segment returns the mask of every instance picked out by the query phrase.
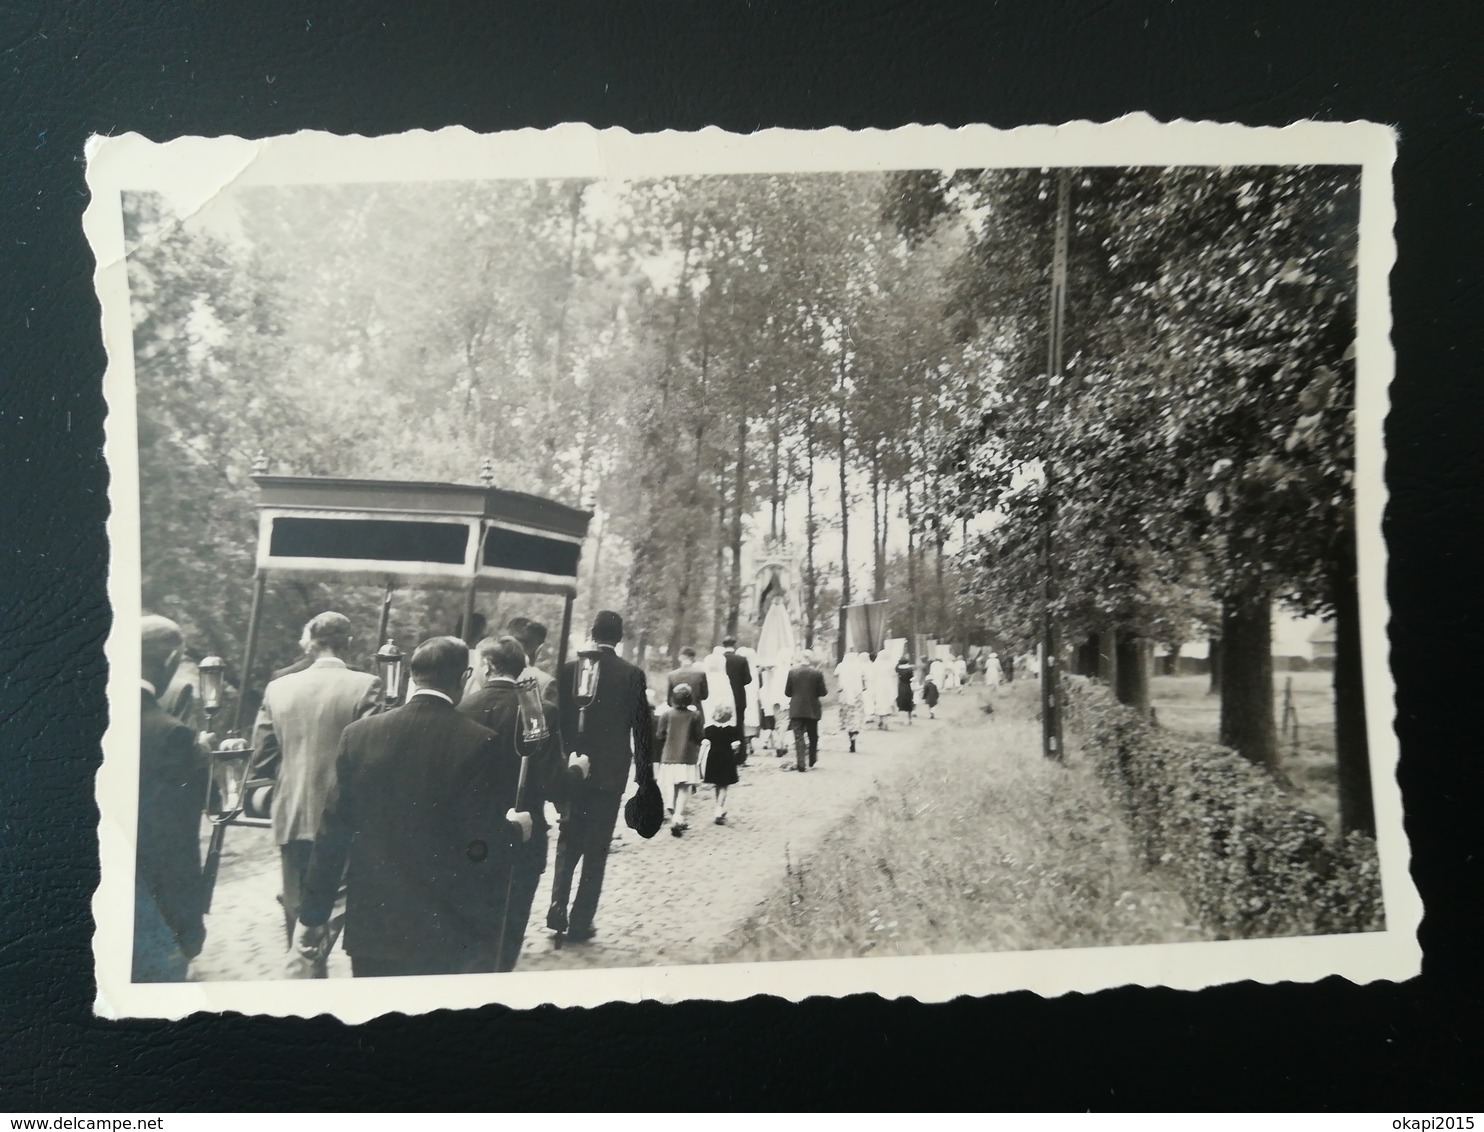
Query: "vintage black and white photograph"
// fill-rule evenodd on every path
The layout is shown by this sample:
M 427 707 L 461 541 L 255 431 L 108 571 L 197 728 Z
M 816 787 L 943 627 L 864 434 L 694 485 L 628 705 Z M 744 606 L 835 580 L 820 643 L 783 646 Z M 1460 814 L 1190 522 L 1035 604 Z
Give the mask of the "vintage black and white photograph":
M 940 999 L 1021 988 L 1051 994 L 1131 983 L 1191 988 L 1241 979 L 1404 978 L 1416 972 L 1419 905 L 1407 869 L 1387 664 L 1382 423 L 1390 374 L 1391 134 L 1366 124 L 1264 130 L 1140 119 L 1039 130 L 636 135 L 578 127 L 482 137 L 456 130 L 391 138 L 95 139 L 88 215 L 109 357 L 111 722 L 99 784 L 102 885 L 95 900 L 100 1013 L 176 1017 L 199 1009 L 370 1017 L 462 1005 L 858 993 Z

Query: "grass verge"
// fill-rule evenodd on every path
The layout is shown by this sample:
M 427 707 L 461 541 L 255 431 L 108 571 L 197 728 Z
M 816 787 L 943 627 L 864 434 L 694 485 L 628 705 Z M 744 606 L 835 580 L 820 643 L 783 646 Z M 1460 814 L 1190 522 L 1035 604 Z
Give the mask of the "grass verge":
M 1041 758 L 1038 726 L 1029 716 L 1035 688 L 1006 690 L 992 718 L 967 701 L 958 717 L 923 737 L 916 766 L 903 780 L 882 784 L 805 859 L 787 859 L 785 882 L 742 927 L 735 950 L 719 959 L 750 962 L 861 956 L 941 954 L 1175 942 L 1211 938 L 1192 922 L 1181 899 L 1161 885 L 1158 874 L 1145 870 L 1118 812 L 1078 753 L 1059 765 Z

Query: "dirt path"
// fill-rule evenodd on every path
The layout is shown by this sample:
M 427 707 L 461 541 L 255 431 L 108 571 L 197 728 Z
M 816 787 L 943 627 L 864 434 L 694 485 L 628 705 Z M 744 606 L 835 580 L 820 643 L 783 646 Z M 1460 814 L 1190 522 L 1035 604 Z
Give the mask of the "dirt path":
M 907 770 L 923 744 L 941 740 L 950 722 L 921 719 L 909 728 L 899 716 L 889 732 L 867 731 L 860 738 L 858 754 L 849 754 L 844 734 L 834 730 L 834 711 L 827 709 L 817 770 L 803 776 L 780 770 L 787 760 L 754 755 L 728 797 L 728 825 L 712 825 L 711 788 L 703 786 L 691 812 L 691 831 L 677 840 L 665 829 L 647 843 L 619 822 L 597 917 L 600 936 L 586 944 L 556 951 L 542 925 L 550 891 L 550 867 L 537 896 L 520 968 L 525 971 L 705 962 L 729 943 L 729 936 L 773 893 L 785 875 L 786 862 L 807 856 L 883 779 L 891 779 Z M 249 980 L 283 978 L 285 954 L 282 920 L 275 897 L 279 890 L 278 856 L 269 830 L 233 828 L 228 835 L 205 948 L 192 967 L 192 977 L 205 980 Z M 939 717 L 964 717 L 980 689 L 945 695 Z M 329 962 L 330 977 L 349 977 L 348 958 L 337 947 Z

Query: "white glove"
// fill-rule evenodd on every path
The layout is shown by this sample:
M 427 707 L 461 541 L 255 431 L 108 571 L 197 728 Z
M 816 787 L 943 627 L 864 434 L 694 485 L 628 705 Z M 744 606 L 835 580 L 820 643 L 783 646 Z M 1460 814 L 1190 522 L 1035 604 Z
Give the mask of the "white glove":
M 518 812 L 511 808 L 506 815 L 507 821 L 521 829 L 521 839 L 523 843 L 529 841 L 532 832 L 533 824 L 531 813 L 523 811 Z
M 318 960 L 323 958 L 327 950 L 329 932 L 328 925 L 309 926 L 301 924 L 298 928 L 295 943 L 295 950 L 305 958 Z
M 569 757 L 569 769 L 574 768 L 580 771 L 581 776 L 584 780 L 588 778 L 590 773 L 590 758 L 584 754 L 574 754 Z

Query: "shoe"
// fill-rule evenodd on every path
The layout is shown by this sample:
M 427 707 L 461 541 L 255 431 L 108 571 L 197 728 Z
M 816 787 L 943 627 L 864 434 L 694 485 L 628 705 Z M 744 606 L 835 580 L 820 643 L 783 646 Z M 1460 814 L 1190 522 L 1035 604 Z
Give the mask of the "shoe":
M 575 927 L 568 930 L 566 936 L 567 942 L 578 943 L 585 943 L 596 937 L 597 931 L 595 925 L 587 925 L 583 927 Z
M 726 815 L 723 813 L 715 816 L 714 821 L 714 825 L 722 826 L 726 824 Z
M 546 920 L 546 927 L 550 930 L 557 932 L 563 932 L 567 930 L 568 925 L 566 916 L 564 912 L 556 909 L 551 909 L 548 913 Z
M 671 835 L 677 838 L 682 837 L 687 825 L 680 823 L 671 825 Z

